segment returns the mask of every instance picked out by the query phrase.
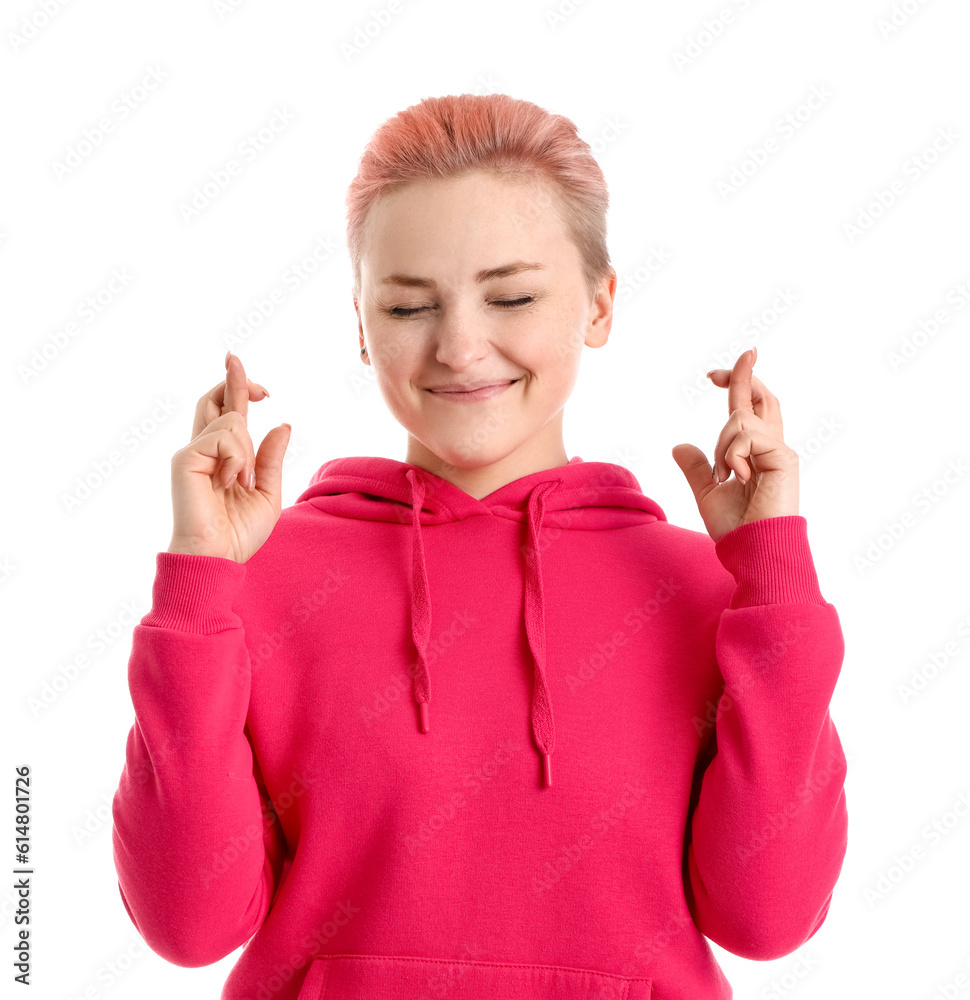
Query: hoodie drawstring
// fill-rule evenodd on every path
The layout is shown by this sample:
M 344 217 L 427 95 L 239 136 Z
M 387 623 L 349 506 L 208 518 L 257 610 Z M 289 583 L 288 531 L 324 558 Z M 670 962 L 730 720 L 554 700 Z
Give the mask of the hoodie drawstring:
M 534 684 L 531 715 L 534 738 L 542 757 L 545 787 L 551 787 L 551 754 L 554 748 L 555 732 L 551 701 L 545 670 L 545 637 L 544 594 L 542 582 L 540 552 L 540 536 L 544 512 L 544 496 L 559 486 L 559 480 L 547 480 L 538 484 L 530 493 L 527 516 L 531 544 L 527 547 L 527 570 L 525 582 L 525 627 L 534 663 Z M 411 488 L 412 534 L 411 617 L 412 637 L 418 656 L 412 684 L 413 696 L 419 708 L 421 733 L 429 732 L 430 677 L 426 657 L 431 625 L 430 599 L 421 529 L 420 514 L 425 493 L 424 481 L 413 467 L 405 473 Z
M 420 513 L 425 492 L 424 483 L 412 468 L 406 473 L 411 486 L 412 536 L 411 616 L 412 638 L 418 653 L 418 661 L 412 683 L 413 695 L 419 707 L 421 732 L 429 732 L 428 704 L 430 697 L 430 677 L 426 660 L 426 653 L 430 632 L 431 619 L 429 589 L 426 570 L 423 541 L 420 529 Z

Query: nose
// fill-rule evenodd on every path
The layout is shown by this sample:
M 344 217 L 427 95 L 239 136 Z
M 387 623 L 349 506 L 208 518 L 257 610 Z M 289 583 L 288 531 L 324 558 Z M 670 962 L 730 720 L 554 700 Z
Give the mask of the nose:
M 463 371 L 487 356 L 489 348 L 488 331 L 482 315 L 472 306 L 453 303 L 442 309 L 434 334 L 435 342 L 435 357 L 438 362 L 457 371 Z

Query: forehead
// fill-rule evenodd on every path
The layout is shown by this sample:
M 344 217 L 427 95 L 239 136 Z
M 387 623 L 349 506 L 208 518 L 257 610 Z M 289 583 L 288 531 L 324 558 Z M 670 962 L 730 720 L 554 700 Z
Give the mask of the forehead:
M 492 171 L 477 170 L 456 177 L 411 181 L 384 195 L 373 205 L 368 216 L 361 270 L 376 271 L 411 269 L 419 265 L 479 270 L 515 258 L 560 260 L 571 255 L 554 186 L 543 178 L 499 175 Z

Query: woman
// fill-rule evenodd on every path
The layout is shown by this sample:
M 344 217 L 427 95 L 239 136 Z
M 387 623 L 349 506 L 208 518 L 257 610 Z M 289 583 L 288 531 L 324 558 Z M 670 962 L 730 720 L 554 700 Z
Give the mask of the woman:
M 128 676 L 136 717 L 114 806 L 114 847 L 122 900 L 139 931 L 158 954 L 183 967 L 213 963 L 247 942 L 222 992 L 223 1000 L 313 998 L 720 998 L 733 996 L 705 938 L 749 959 L 775 959 L 799 947 L 823 924 L 846 849 L 845 760 L 828 708 L 844 652 L 838 614 L 821 595 L 797 499 L 797 455 L 783 443 L 779 403 L 752 373 L 753 351 L 709 376 L 728 393 L 729 418 L 716 443 L 713 472 L 701 450 L 682 443 L 673 452 L 696 498 L 708 535 L 672 525 L 624 467 L 566 457 L 561 414 L 577 377 L 582 348 L 607 342 L 617 280 L 604 246 L 607 192 L 602 174 L 571 121 L 505 95 L 428 98 L 384 123 L 367 148 L 349 194 L 348 230 L 361 351 L 391 412 L 408 432 L 406 460 L 350 456 L 325 462 L 293 506 L 281 511 L 281 468 L 290 425 L 270 430 L 256 453 L 246 428 L 248 404 L 268 395 L 229 354 L 225 380 L 198 401 L 192 440 L 173 460 L 174 533 L 168 552 L 158 553 L 152 609 L 135 629 Z

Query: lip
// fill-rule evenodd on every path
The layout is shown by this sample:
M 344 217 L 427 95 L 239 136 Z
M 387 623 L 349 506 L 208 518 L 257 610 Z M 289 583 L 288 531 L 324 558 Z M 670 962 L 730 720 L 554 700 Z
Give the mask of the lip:
M 508 382 L 493 383 L 470 391 L 442 390 L 428 389 L 432 394 L 443 399 L 459 402 L 470 402 L 488 399 L 500 394 L 520 380 L 516 379 Z

